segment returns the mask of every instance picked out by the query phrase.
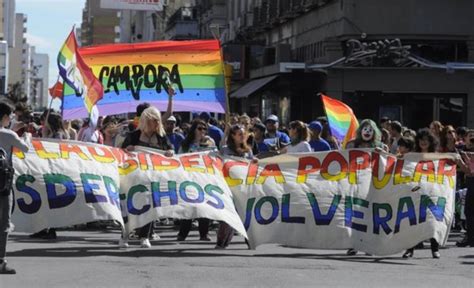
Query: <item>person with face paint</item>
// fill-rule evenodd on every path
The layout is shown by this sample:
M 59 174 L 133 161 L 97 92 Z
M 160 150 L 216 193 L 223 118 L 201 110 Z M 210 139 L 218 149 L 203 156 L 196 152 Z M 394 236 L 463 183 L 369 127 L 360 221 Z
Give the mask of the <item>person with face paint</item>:
M 359 127 L 356 132 L 356 138 L 348 142 L 345 149 L 358 148 L 379 148 L 384 150 L 388 152 L 388 146 L 381 142 L 381 133 L 377 126 L 373 121 L 369 119 L 365 119 L 360 123 Z
M 438 139 L 429 129 L 425 128 L 419 130 L 415 139 L 415 152 L 422 153 L 433 153 L 437 151 L 438 145 Z M 432 257 L 435 259 L 439 259 L 441 255 L 440 256 L 439 249 L 439 243 L 432 237 L 430 240 L 431 245 Z M 402 258 L 412 258 L 414 254 L 415 247 L 409 249 L 403 254 Z
M 377 148 L 382 149 L 388 153 L 388 146 L 381 142 L 381 133 L 375 122 L 369 119 L 364 119 L 360 124 L 356 132 L 356 138 L 348 142 L 345 149 L 360 148 Z M 358 251 L 351 248 L 346 253 L 347 255 L 352 256 L 356 255 Z

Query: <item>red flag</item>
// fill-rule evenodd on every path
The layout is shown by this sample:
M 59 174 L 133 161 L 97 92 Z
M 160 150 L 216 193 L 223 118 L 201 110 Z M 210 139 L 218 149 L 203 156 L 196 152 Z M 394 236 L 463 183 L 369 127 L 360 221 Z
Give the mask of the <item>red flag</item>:
M 63 82 L 60 80 L 58 80 L 50 89 L 49 87 L 49 92 L 50 96 L 54 99 L 59 98 L 57 99 L 62 99 L 63 97 L 63 88 L 64 90 Z

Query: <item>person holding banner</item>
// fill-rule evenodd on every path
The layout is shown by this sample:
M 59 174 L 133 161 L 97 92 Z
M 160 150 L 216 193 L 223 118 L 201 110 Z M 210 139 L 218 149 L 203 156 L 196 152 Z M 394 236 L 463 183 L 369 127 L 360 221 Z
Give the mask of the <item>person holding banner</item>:
M 121 147 L 130 151 L 134 151 L 136 146 L 142 146 L 165 151 L 165 156 L 170 157 L 174 155 L 173 146 L 168 140 L 162 122 L 160 111 L 152 106 L 143 111 L 139 120 L 138 129 L 128 134 Z M 153 227 L 153 223 L 151 222 L 146 225 L 138 229 L 137 234 L 140 240 L 141 246 L 143 248 L 151 248 L 151 244 L 149 240 L 151 236 Z M 124 247 L 128 247 L 128 241 L 125 237 L 120 240 L 119 246 Z
M 216 146 L 213 139 L 207 135 L 208 130 L 208 126 L 206 122 L 200 119 L 193 120 L 193 122 L 189 132 L 185 139 L 182 142 L 178 153 L 190 153 L 211 150 L 215 150 Z M 192 227 L 192 219 L 184 219 L 180 221 L 180 228 L 179 232 L 177 236 L 177 241 L 185 241 Z M 206 218 L 198 218 L 199 227 L 200 241 L 211 241 L 208 234 L 209 228 L 210 220 Z
M 358 148 L 377 148 L 382 149 L 388 153 L 388 146 L 381 142 L 381 132 L 378 128 L 374 121 L 369 119 L 365 119 L 361 121 L 361 122 L 356 132 L 356 137 L 348 142 L 345 149 Z M 359 252 L 352 248 L 347 250 L 346 254 L 349 256 L 354 256 Z
M 27 142 L 30 142 L 31 135 L 29 133 L 25 133 L 22 139 L 14 132 L 6 128 L 10 125 L 13 110 L 7 103 L 0 103 L 0 148 L 3 149 L 6 154 L 10 167 L 12 163 L 11 154 L 14 147 L 26 153 L 28 150 L 28 146 Z M 0 274 L 16 274 L 15 270 L 7 266 L 6 257 L 6 247 L 8 238 L 8 234 L 12 231 L 13 227 L 12 223 L 10 221 L 11 213 L 13 202 L 13 196 L 11 191 L 12 187 L 0 187 L 6 193 L 0 194 Z M 6 177 L 6 175 L 0 175 L 0 177 Z M 6 182 L 6 178 L 2 180 Z
M 422 153 L 436 153 L 438 146 L 438 138 L 428 128 L 424 128 L 419 130 L 415 139 L 415 152 Z M 433 237 L 430 240 L 431 245 L 432 257 L 436 259 L 440 258 L 439 248 L 439 244 Z M 414 254 L 415 247 L 409 249 L 403 254 L 402 258 L 412 258 Z
M 229 137 L 227 137 L 226 147 L 225 145 L 220 151 L 220 154 L 227 156 L 234 156 L 243 158 L 255 161 L 257 161 L 254 157 L 252 150 L 247 143 L 247 136 L 245 130 L 242 126 L 236 125 L 232 125 L 229 130 Z M 224 222 L 221 222 L 217 233 L 217 241 L 215 249 L 226 249 L 230 243 L 232 239 L 234 234 L 234 230 L 231 226 Z

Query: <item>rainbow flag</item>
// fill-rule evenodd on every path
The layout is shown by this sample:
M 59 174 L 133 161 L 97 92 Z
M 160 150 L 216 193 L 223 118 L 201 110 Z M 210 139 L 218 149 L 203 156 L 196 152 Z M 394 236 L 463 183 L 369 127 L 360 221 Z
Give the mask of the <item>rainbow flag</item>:
M 90 117 L 94 124 L 98 117 L 98 113 L 96 105 L 103 97 L 103 93 L 104 93 L 102 85 L 94 75 L 92 71 L 84 61 L 79 51 L 74 31 L 74 28 L 66 40 L 59 53 L 57 59 L 60 77 L 64 80 L 65 87 L 69 87 L 72 96 L 80 105 L 84 112 L 81 118 Z M 68 111 L 64 106 L 65 102 L 63 99 L 63 118 Z
M 111 115 L 131 112 L 135 112 L 138 104 L 148 102 L 163 111 L 167 108 L 169 88 L 174 91 L 173 106 L 175 111 L 200 111 L 226 113 L 226 101 L 224 67 L 219 41 L 215 40 L 198 40 L 196 41 L 164 41 L 133 44 L 115 44 L 81 48 L 80 53 L 104 87 L 104 97 L 97 104 L 101 115 Z M 74 89 L 66 84 L 63 103 L 63 115 L 65 119 L 83 118 L 87 113 L 80 100 L 75 95 Z
M 324 107 L 328 120 L 332 135 L 345 147 L 347 143 L 356 136 L 356 131 L 359 125 L 358 121 L 353 112 L 351 108 L 342 102 L 329 97 L 324 95 L 321 95 Z

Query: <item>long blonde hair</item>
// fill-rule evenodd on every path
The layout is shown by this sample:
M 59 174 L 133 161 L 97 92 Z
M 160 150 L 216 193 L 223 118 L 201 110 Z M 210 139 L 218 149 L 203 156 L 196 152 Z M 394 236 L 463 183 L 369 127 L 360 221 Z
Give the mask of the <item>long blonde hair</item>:
M 140 117 L 138 128 L 141 131 L 145 131 L 147 127 L 148 120 L 155 120 L 159 121 L 159 123 L 157 127 L 156 132 L 159 136 L 164 137 L 165 135 L 165 131 L 162 123 L 160 111 L 156 108 L 152 106 L 143 111 Z

